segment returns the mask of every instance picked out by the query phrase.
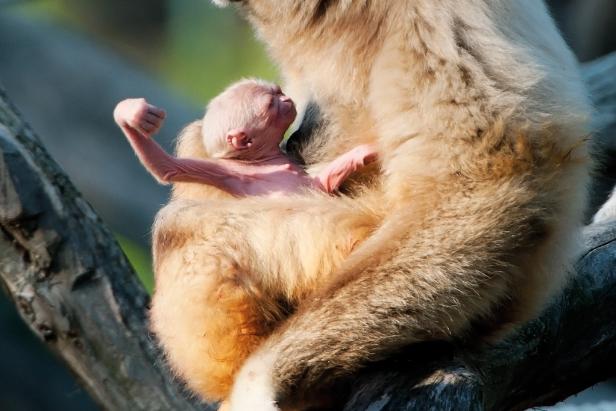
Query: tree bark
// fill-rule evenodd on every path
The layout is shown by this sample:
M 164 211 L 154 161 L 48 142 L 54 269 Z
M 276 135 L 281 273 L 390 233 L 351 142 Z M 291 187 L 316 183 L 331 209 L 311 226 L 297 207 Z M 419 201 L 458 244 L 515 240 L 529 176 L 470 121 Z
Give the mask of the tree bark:
M 111 410 L 195 410 L 212 408 L 193 401 L 171 377 L 147 327 L 148 298 L 111 234 L 41 145 L 38 139 L 10 104 L 4 92 L 0 91 L 0 281 L 33 331 L 63 358 L 103 408 Z M 488 347 L 457 347 L 429 344 L 413 347 L 386 363 L 370 369 L 359 376 L 346 410 L 521 410 L 529 407 L 554 403 L 616 373 L 613 369 L 616 356 L 616 221 L 586 228 L 586 249 L 577 266 L 577 273 L 567 289 L 540 318 L 527 324 L 507 340 Z M 609 142 L 616 131 L 616 54 L 584 67 L 598 109 L 596 120 L 599 141 Z M 606 194 L 597 189 L 595 197 Z
M 4 92 L 0 92 L 0 281 L 33 332 L 64 360 L 100 405 L 108 410 L 192 410 L 203 409 L 174 382 L 147 327 L 147 313 L 148 297 L 109 230 L 73 186 L 59 167 L 49 156 L 29 127 L 19 116 L 9 102 Z

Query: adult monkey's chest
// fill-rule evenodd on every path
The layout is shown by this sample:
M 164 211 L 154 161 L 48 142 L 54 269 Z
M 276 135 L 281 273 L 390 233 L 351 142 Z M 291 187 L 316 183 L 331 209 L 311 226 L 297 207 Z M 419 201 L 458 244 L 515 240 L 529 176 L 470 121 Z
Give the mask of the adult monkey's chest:
M 376 142 L 376 135 L 374 131 L 374 122 L 371 115 L 367 109 L 359 107 L 347 107 L 342 104 L 335 106 L 328 104 L 321 104 L 317 99 L 311 99 L 307 104 L 304 115 L 298 128 L 292 134 L 286 144 L 286 150 L 299 164 L 310 165 L 331 160 L 337 156 L 359 145 Z

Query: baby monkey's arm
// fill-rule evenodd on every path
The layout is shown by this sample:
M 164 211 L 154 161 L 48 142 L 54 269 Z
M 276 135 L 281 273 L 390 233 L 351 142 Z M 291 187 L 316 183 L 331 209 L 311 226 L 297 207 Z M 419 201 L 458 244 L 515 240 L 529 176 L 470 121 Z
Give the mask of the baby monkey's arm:
M 160 182 L 164 184 L 175 182 L 192 182 L 206 184 L 216 187 L 234 195 L 242 195 L 245 191 L 244 187 L 249 177 L 233 171 L 218 161 L 182 158 L 177 158 L 168 154 L 150 137 L 161 128 L 165 115 L 165 111 L 147 103 L 144 99 L 126 99 L 119 103 L 114 111 L 114 119 L 126 136 L 139 159 L 148 171 Z
M 331 193 L 337 190 L 341 185 L 351 174 L 370 163 L 375 162 L 378 158 L 378 154 L 376 144 L 363 144 L 341 155 L 325 166 L 318 174 L 315 178 L 315 182 L 326 192 Z

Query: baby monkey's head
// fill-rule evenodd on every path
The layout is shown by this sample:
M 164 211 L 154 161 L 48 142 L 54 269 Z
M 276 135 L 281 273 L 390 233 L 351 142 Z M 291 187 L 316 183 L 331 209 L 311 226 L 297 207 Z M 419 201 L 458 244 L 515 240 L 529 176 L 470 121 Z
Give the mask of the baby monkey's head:
M 209 103 L 202 124 L 202 137 L 205 148 L 209 155 L 216 158 L 241 159 L 258 159 L 274 150 L 277 150 L 285 132 L 294 120 L 296 115 L 295 105 L 291 99 L 283 94 L 279 86 L 258 79 L 245 79 L 231 85 Z

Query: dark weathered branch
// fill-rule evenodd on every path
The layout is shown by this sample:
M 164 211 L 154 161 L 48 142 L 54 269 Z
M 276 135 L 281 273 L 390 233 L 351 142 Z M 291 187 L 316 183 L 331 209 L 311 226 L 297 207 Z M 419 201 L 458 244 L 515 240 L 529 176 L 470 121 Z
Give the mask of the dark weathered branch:
M 109 410 L 195 410 L 203 407 L 190 401 L 170 377 L 147 331 L 146 318 L 147 297 L 109 232 L 42 147 L 38 140 L 9 104 L 4 93 L 0 92 L 0 276 L 0 280 L 33 331 L 64 359 L 82 381 L 96 400 Z M 358 387 L 346 410 L 400 410 L 520 410 L 530 406 L 553 403 L 611 375 L 616 350 L 616 224 L 588 227 L 586 253 L 579 263 L 577 275 L 565 293 L 541 318 L 523 327 L 518 334 L 495 346 L 473 350 L 433 346 L 416 347 L 396 357 L 398 361 L 359 376 Z M 597 128 L 615 133 L 616 59 L 616 55 L 585 68 L 600 110 L 597 116 Z
M 41 145 L 27 124 L 22 121 L 8 101 L 4 92 L 0 91 L 0 281 L 18 308 L 21 315 L 34 332 L 65 360 L 98 403 L 111 410 L 196 410 L 202 408 L 189 400 L 168 373 L 147 328 L 146 313 L 148 298 L 111 234 Z

